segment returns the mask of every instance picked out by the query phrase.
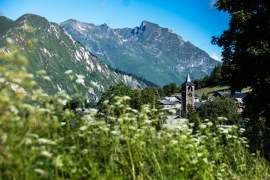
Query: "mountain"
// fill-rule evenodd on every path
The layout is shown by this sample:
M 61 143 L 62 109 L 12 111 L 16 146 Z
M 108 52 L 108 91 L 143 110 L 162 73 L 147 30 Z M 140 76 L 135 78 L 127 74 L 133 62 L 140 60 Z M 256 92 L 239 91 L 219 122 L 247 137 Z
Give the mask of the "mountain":
M 13 22 L 12 20 L 6 17 L 2 16 L 0 16 L 0 20 L 1 24 L 0 29 L 0 33 L 2 33 L 8 29 L 12 26 Z
M 174 33 L 167 28 L 163 28 L 156 24 L 144 20 L 139 27 L 131 28 L 113 29 L 104 24 L 97 26 L 93 24 L 79 22 L 79 21 L 70 19 L 60 24 L 66 32 L 97 56 L 105 63 L 113 67 L 147 79 L 147 80 L 159 85 L 164 85 L 172 82 L 181 83 L 183 82 L 187 74 L 190 73 L 193 79 L 197 79 L 209 74 L 212 70 L 219 62 L 213 59 L 204 51 L 195 46 L 191 43 L 187 41 L 184 41 L 182 37 Z
M 4 17 L 0 17 L 0 50 L 5 51 L 9 51 L 6 41 L 7 38 L 11 38 L 15 42 L 16 46 L 29 61 L 28 67 L 28 71 L 34 74 L 35 79 L 39 84 L 47 93 L 52 94 L 60 90 L 66 90 L 70 95 L 78 91 L 79 91 L 85 94 L 89 94 L 99 95 L 110 86 L 121 83 L 134 87 L 145 87 L 146 83 L 131 76 L 114 71 L 106 65 L 102 64 L 98 59 L 85 48 L 70 37 L 58 24 L 49 22 L 45 18 L 35 15 L 27 14 L 14 21 L 12 21 Z M 47 78 L 41 78 L 40 73 L 46 71 Z M 52 81 L 48 81 L 49 78 Z

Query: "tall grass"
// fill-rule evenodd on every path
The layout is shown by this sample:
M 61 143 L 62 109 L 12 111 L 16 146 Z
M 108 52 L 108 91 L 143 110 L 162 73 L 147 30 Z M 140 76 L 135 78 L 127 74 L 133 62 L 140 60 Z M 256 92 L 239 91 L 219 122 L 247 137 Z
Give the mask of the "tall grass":
M 129 97 L 116 97 L 113 102 L 105 102 L 105 111 L 101 114 L 96 114 L 95 111 L 81 117 L 69 110 L 64 108 L 69 96 L 63 93 L 53 96 L 48 96 L 38 88 L 31 74 L 27 73 L 25 69 L 27 62 L 14 48 L 10 47 L 9 49 L 0 51 L 0 141 L 0 179 L 208 179 L 270 179 L 268 163 L 257 154 L 249 154 L 247 140 L 241 135 L 245 130 L 235 126 L 226 126 L 222 124 L 227 118 L 218 118 L 215 123 L 205 120 L 196 131 L 192 130 L 193 124 L 189 123 L 169 129 L 161 125 L 164 121 L 164 115 L 155 109 L 151 109 L 146 105 L 139 111 L 130 108 L 128 104 Z

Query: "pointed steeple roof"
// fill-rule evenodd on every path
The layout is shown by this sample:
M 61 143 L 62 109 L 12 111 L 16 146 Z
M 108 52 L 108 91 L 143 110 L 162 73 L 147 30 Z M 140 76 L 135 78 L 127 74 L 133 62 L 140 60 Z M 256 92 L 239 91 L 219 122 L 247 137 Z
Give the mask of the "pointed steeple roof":
M 186 80 L 186 82 L 191 82 L 191 81 L 189 73 L 188 74 Z
M 189 73 L 188 74 L 186 78 L 186 80 L 184 84 L 187 85 L 194 85 L 194 84 L 191 80 Z

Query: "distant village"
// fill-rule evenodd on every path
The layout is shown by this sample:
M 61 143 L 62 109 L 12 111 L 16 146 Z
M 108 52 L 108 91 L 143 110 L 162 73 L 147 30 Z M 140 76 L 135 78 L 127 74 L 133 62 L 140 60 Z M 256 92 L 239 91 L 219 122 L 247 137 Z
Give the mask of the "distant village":
M 237 111 L 238 113 L 242 113 L 244 106 L 243 98 L 246 96 L 246 93 L 238 92 L 233 93 L 235 94 L 231 94 L 230 90 L 228 89 L 213 91 L 209 92 L 207 95 L 207 99 L 203 99 L 199 96 L 196 94 L 195 85 L 188 74 L 186 79 L 182 86 L 182 92 L 178 94 L 172 95 L 174 96 L 168 96 L 164 97 L 159 100 L 159 103 L 162 108 L 162 109 L 170 111 L 172 110 L 176 112 L 176 116 L 179 117 L 183 117 L 190 111 L 195 111 L 199 110 L 202 104 L 212 100 L 214 99 L 210 97 L 229 97 L 233 98 L 237 106 Z

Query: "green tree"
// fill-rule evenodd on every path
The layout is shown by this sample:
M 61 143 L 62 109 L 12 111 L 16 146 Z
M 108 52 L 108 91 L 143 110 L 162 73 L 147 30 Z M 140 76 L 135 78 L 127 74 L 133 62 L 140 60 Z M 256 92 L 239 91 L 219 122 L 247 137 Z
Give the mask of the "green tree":
M 241 90 L 242 88 L 250 86 L 252 88 L 252 92 L 247 97 L 245 101 L 246 105 L 244 115 L 250 118 L 249 127 L 251 134 L 258 138 L 252 138 L 250 140 L 259 138 L 261 140 L 254 141 L 251 143 L 258 147 L 263 147 L 264 152 L 268 152 L 270 148 L 269 127 L 270 129 L 270 75 L 269 70 L 270 48 L 270 5 L 269 0 L 262 0 L 258 1 L 252 0 L 248 1 L 244 0 L 218 0 L 215 5 L 219 10 L 224 11 L 230 14 L 230 18 L 229 29 L 223 32 L 223 34 L 218 38 L 213 38 L 213 42 L 223 48 L 224 73 L 230 80 L 231 87 L 232 91 Z M 260 123 L 261 119 L 264 119 L 265 123 Z
M 229 29 L 223 32 L 222 36 L 213 38 L 213 42 L 223 48 L 222 54 L 224 63 L 224 69 L 223 74 L 229 78 L 232 91 L 241 90 L 242 88 L 250 86 L 252 90 L 247 99 L 246 103 L 247 107 L 245 113 L 247 115 L 253 120 L 258 120 L 260 116 L 266 118 L 269 122 L 270 118 L 270 97 L 268 94 L 270 91 L 270 75 L 269 71 L 270 45 L 270 5 L 269 0 L 264 0 L 256 1 L 252 0 L 248 1 L 244 0 L 218 0 L 215 5 L 219 10 L 224 11 L 230 14 L 230 18 Z
M 149 104 L 154 107 L 158 106 L 157 105 L 157 102 L 159 95 L 157 90 L 153 88 L 146 88 L 142 90 L 141 93 L 142 104 Z
M 223 66 L 221 65 L 217 65 L 213 70 L 210 75 L 207 75 L 203 78 L 199 80 L 195 80 L 194 82 L 196 86 L 196 89 L 198 89 L 211 86 L 226 85 L 228 85 L 229 84 L 228 79 L 222 72 L 223 72 Z
M 128 96 L 132 99 L 129 100 L 129 105 L 133 108 L 138 110 L 142 107 L 140 106 L 147 104 L 157 108 L 158 104 L 158 100 L 159 96 L 158 90 L 155 88 L 150 88 L 150 87 L 142 89 L 133 89 L 125 85 L 121 84 L 119 85 L 113 86 L 107 91 L 103 94 L 98 104 L 98 109 L 101 110 L 105 108 L 103 104 L 103 102 L 107 100 L 111 103 L 116 96 Z
M 163 91 L 165 96 L 169 96 L 175 94 L 175 93 L 179 93 L 179 89 L 176 84 L 177 83 L 171 83 L 167 85 L 166 84 L 163 88 Z
M 225 117 L 229 119 L 229 121 L 228 123 L 232 124 L 237 123 L 238 119 L 239 119 L 239 115 L 237 112 L 237 107 L 233 99 L 232 99 L 228 97 L 216 98 L 212 101 L 209 101 L 202 105 L 199 111 L 199 115 L 203 118 L 211 119 L 215 119 L 218 117 Z
M 208 100 L 208 96 L 204 93 L 203 92 L 201 99 L 204 100 Z

